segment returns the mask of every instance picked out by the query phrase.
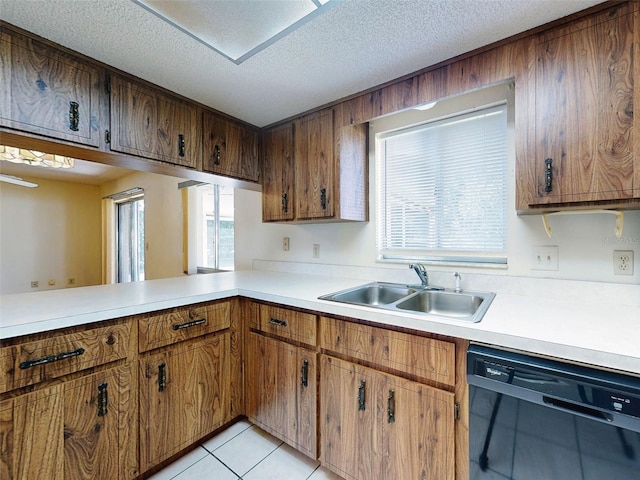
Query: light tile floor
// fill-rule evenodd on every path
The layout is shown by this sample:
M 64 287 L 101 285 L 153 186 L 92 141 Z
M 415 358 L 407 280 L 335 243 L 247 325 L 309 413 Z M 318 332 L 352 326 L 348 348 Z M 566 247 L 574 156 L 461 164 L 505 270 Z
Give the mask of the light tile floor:
M 240 421 L 184 456 L 150 478 L 150 480 L 202 480 L 206 479 L 227 480 L 284 480 L 342 480 L 337 476 L 320 466 L 318 462 L 307 457 L 253 425 L 245 421 Z

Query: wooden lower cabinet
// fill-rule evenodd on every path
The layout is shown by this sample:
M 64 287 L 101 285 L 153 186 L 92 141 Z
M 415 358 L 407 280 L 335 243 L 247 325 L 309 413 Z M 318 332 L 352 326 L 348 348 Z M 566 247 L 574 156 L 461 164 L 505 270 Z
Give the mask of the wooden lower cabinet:
M 250 421 L 312 458 L 317 458 L 317 352 L 251 332 L 248 339 L 246 370 L 246 397 L 247 415 Z
M 0 405 L 0 478 L 8 480 L 24 480 L 45 479 L 50 480 L 97 479 L 122 480 L 134 478 L 139 474 L 137 467 L 136 429 L 131 427 L 134 397 L 131 390 L 131 370 L 127 364 L 71 381 L 61 383 L 3 401 Z
M 231 419 L 230 399 L 231 385 L 230 335 L 229 330 L 182 343 L 144 355 L 139 362 L 140 398 L 140 463 L 142 472 L 150 469 L 204 437 Z
M 453 480 L 455 476 L 454 394 L 323 354 L 320 361 L 320 408 L 321 460 L 324 466 L 349 480 L 389 479 L 418 480 Z

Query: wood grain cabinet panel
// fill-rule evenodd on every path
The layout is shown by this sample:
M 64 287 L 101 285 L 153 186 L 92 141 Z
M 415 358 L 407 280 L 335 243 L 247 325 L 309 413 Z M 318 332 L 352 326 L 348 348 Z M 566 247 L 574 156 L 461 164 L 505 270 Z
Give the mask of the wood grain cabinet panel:
M 0 27 L 0 82 L 3 86 L 0 90 L 0 126 L 94 147 L 99 147 L 102 133 L 101 126 L 102 95 L 104 90 L 103 73 L 99 67 L 88 63 L 38 41 L 15 33 Z
M 140 361 L 139 375 L 140 385 L 140 463 L 143 471 L 152 468 L 173 455 L 188 447 L 231 419 L 230 334 L 228 330 L 177 345 L 172 347 L 147 354 Z
M 315 347 L 317 336 L 317 317 L 315 314 L 300 312 L 293 310 L 267 305 L 259 305 L 259 314 L 257 318 L 251 321 L 251 327 L 261 331 L 267 333 L 280 337 L 284 339 L 302 343 Z
M 294 161 L 293 144 L 294 132 L 293 123 L 287 123 L 267 130 L 263 133 L 262 150 L 263 154 L 262 165 L 263 170 L 262 177 L 263 181 L 262 202 L 263 212 L 262 216 L 263 222 L 293 220 L 295 216 L 294 183 Z
M 333 216 L 335 211 L 335 201 L 333 189 L 335 172 L 334 158 L 333 109 L 328 109 L 320 112 L 306 116 L 296 121 L 294 142 L 295 154 L 295 188 L 296 216 L 300 219 L 313 219 Z
M 160 347 L 169 345 L 217 331 L 229 328 L 231 321 L 231 306 L 229 301 L 205 305 L 194 305 L 186 307 L 180 307 L 158 314 L 143 316 L 138 320 L 139 336 L 139 352 L 145 352 Z
M 530 101 L 533 107 L 535 131 L 529 151 L 529 161 L 533 162 L 529 179 L 528 206 L 567 205 L 583 202 L 614 203 L 640 197 L 639 173 L 640 159 L 635 155 L 637 126 L 634 116 L 634 81 L 638 70 L 637 57 L 634 53 L 634 23 L 638 17 L 630 12 L 639 7 L 634 2 L 612 7 L 607 11 L 544 34 L 531 42 L 532 74 Z
M 131 323 L 125 322 L 80 332 L 51 336 L 53 337 L 0 348 L 0 365 L 3 374 L 0 378 L 0 393 L 30 385 L 115 361 L 125 358 L 128 353 Z
M 111 114 L 110 147 L 111 151 L 119 152 L 162 161 L 186 167 L 196 168 L 201 155 L 200 123 L 196 106 L 139 83 L 124 78 L 113 74 L 110 83 Z
M 299 347 L 251 332 L 248 339 L 246 379 L 247 389 L 247 417 L 255 424 L 312 458 L 317 458 L 317 352 Z
M 251 128 L 246 125 L 224 118 L 211 112 L 203 112 L 203 170 L 254 182 L 258 182 L 260 178 L 260 166 L 258 153 L 259 147 L 259 138 L 257 130 Z
M 412 375 L 423 381 L 437 382 L 447 386 L 455 386 L 455 343 L 413 335 L 327 317 L 321 317 L 320 347 L 326 350 L 409 375 Z
M 54 480 L 92 479 L 101 480 L 127 480 L 137 477 L 137 430 L 131 427 L 135 406 L 132 399 L 130 370 L 126 364 L 119 367 L 42 389 L 4 401 L 0 405 L 0 475 L 3 479 L 16 480 L 49 479 Z
M 453 480 L 455 476 L 454 394 L 322 354 L 320 365 L 321 398 L 320 402 L 321 460 L 324 465 L 348 480 L 388 479 L 419 480 Z

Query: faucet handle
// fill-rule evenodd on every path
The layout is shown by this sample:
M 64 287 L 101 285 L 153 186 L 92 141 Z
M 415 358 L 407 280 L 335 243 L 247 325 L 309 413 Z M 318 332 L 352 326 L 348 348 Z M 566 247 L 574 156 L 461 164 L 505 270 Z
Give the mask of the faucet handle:
M 462 292 L 461 283 L 461 276 L 458 271 L 454 273 L 455 281 L 455 292 L 458 293 Z

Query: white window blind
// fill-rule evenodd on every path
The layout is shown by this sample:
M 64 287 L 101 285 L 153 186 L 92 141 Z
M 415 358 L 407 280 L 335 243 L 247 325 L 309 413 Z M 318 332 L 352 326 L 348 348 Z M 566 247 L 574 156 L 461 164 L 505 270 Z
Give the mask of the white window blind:
M 377 246 L 379 259 L 400 259 L 486 263 L 506 263 L 507 143 L 507 110 L 506 103 L 461 115 L 400 130 L 377 134 L 376 141 L 378 192 Z

